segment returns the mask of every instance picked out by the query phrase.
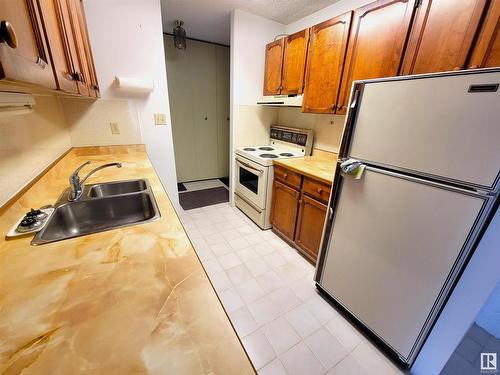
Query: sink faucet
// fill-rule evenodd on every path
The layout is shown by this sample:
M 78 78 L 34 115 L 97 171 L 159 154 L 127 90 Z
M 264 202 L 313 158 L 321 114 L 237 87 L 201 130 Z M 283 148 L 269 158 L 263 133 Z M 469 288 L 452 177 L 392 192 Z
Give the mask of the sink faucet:
M 81 180 L 78 174 L 81 169 L 87 165 L 91 163 L 91 161 L 87 161 L 78 167 L 71 175 L 69 179 L 70 183 L 70 192 L 68 198 L 69 201 L 75 201 L 79 200 L 82 195 L 83 191 L 83 185 L 86 180 L 93 174 L 99 170 L 109 167 L 116 166 L 117 168 L 121 168 L 122 164 L 119 162 L 110 163 L 99 166 L 92 170 Z

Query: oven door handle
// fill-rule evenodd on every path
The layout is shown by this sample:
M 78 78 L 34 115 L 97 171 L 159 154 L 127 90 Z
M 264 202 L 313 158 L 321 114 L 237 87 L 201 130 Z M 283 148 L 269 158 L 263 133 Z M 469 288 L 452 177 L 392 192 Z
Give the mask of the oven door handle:
M 241 165 L 247 168 L 257 172 L 260 174 L 262 174 L 264 171 L 260 169 L 254 167 L 249 164 L 246 163 L 241 161 L 238 159 L 236 159 L 236 162 Z

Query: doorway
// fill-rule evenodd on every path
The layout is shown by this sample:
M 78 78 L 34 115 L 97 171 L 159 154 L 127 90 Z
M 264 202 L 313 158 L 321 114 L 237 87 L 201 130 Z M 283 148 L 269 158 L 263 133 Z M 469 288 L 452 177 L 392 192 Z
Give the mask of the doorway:
M 169 97 L 172 122 L 172 129 L 180 206 L 186 210 L 229 201 L 229 100 L 230 64 L 229 46 L 220 44 L 188 39 L 186 49 L 177 49 L 174 44 L 173 36 L 164 34 L 164 40 Z

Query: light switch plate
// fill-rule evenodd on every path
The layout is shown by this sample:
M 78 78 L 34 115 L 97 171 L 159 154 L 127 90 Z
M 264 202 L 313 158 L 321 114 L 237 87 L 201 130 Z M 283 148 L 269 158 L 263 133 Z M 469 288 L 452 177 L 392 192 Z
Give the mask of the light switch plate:
M 154 115 L 155 125 L 166 125 L 166 114 L 162 113 L 155 113 Z
M 119 125 L 117 122 L 110 122 L 110 127 L 112 135 L 113 134 L 120 134 L 120 130 Z

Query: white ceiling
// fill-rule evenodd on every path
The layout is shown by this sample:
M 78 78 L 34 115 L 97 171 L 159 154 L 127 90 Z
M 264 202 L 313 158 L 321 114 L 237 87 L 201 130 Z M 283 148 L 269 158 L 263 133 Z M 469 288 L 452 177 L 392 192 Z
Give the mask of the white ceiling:
M 180 19 L 185 22 L 184 27 L 189 37 L 225 44 L 229 45 L 230 37 L 230 12 L 237 8 L 284 24 L 288 24 L 326 7 L 339 0 L 161 0 L 162 10 L 163 31 L 171 34 L 175 20 Z

